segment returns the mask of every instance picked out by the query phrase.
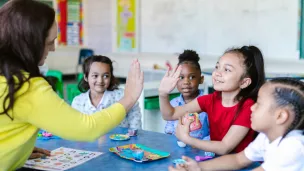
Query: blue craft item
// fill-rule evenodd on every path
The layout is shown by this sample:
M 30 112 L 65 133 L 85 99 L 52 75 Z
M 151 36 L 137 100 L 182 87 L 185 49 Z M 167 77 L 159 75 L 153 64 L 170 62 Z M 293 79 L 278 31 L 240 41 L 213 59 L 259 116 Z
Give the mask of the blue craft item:
M 140 149 L 136 149 L 134 150 L 133 150 L 132 154 L 135 160 L 141 161 L 143 159 L 144 155 L 144 151 Z
M 46 134 L 46 131 L 41 130 L 38 132 L 38 136 L 37 139 L 40 140 L 45 140 L 56 139 L 60 139 L 60 137 L 50 134 Z M 45 135 L 52 135 L 50 136 L 43 136 Z
M 204 152 L 205 156 L 211 157 L 215 157 L 215 153 L 211 152 Z
M 185 160 L 181 159 L 176 159 L 172 161 L 174 162 L 173 163 L 176 165 L 181 164 L 185 164 L 187 162 Z

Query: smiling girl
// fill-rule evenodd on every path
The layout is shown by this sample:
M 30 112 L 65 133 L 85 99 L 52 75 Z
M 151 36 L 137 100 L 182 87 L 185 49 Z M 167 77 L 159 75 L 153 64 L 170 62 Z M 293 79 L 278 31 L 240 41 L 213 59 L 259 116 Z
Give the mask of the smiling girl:
M 187 113 L 198 112 L 206 112 L 208 115 L 210 130 L 210 137 L 211 141 L 200 140 L 189 136 L 189 121 L 184 126 L 180 121 L 175 131 L 177 138 L 189 145 L 196 147 L 205 151 L 209 151 L 221 155 L 233 152 L 240 152 L 254 139 L 254 132 L 251 128 L 250 114 L 251 114 L 250 108 L 257 99 L 257 94 L 259 89 L 265 81 L 264 64 L 262 54 L 258 48 L 254 46 L 242 46 L 244 47 L 227 50 L 221 58 L 217 61 L 212 77 L 213 84 L 215 92 L 209 95 L 201 96 L 194 100 L 182 106 L 172 107 L 169 102 L 168 95 L 175 87 L 178 81 L 182 68 L 180 65 L 171 74 L 167 73 L 162 80 L 159 88 L 160 104 L 160 109 L 165 120 L 174 120 L 178 119 Z
M 79 88 L 83 93 L 79 95 L 74 98 L 72 103 L 72 107 L 83 113 L 87 114 L 91 114 L 97 111 L 99 111 L 108 107 L 120 100 L 124 95 L 124 90 L 117 88 L 119 84 L 113 73 L 113 68 L 112 61 L 108 57 L 99 55 L 95 55 L 87 58 L 84 62 L 83 69 L 84 77 L 79 84 Z M 124 127 L 135 129 L 141 129 L 142 126 L 141 121 L 141 115 L 140 108 L 137 102 L 131 109 L 128 113 L 125 119 L 121 122 L 119 126 Z

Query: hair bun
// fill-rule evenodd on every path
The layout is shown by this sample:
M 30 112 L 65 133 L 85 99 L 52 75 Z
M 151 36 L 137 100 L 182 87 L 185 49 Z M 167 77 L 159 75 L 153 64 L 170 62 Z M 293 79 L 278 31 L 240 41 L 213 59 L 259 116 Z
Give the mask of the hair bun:
M 184 61 L 190 61 L 197 62 L 201 59 L 200 58 L 196 51 L 192 50 L 184 50 L 184 51 L 181 55 L 180 53 L 178 60 L 179 58 L 179 63 L 183 62 Z

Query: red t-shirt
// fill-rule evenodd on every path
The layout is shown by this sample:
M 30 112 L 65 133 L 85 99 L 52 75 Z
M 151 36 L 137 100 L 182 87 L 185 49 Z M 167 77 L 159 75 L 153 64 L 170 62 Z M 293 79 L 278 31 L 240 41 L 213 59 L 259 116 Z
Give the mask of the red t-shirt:
M 198 97 L 197 99 L 200 106 L 201 110 L 207 113 L 209 122 L 210 130 L 210 136 L 211 140 L 216 141 L 221 141 L 224 137 L 232 125 L 238 125 L 250 128 L 250 130 L 246 136 L 236 147 L 232 152 L 239 152 L 245 149 L 254 138 L 254 132 L 251 128 L 251 122 L 250 118 L 251 112 L 250 108 L 255 102 L 251 99 L 247 99 L 244 103 L 242 108 L 236 118 L 234 118 L 238 109 L 239 104 L 232 107 L 225 107 L 222 105 L 222 101 L 220 92 L 215 92 L 208 95 Z

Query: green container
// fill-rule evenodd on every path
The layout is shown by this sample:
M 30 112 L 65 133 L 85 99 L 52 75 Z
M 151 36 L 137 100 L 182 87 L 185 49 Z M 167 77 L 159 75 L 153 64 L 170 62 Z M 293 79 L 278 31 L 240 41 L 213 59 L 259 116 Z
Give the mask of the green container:
M 50 76 L 54 77 L 58 79 L 58 81 L 55 86 L 56 87 L 56 91 L 59 96 L 63 99 L 64 98 L 63 87 L 63 75 L 61 71 L 55 70 L 48 70 L 48 71 L 46 75 L 46 76 Z
M 78 83 L 83 79 L 84 75 L 83 73 L 78 73 L 77 77 L 77 81 Z
M 78 88 L 78 85 L 76 84 L 67 84 L 66 89 L 67 95 L 67 99 L 70 104 L 71 104 L 74 98 L 75 97 L 80 94 L 81 94 L 81 93 Z
M 146 110 L 153 110 L 160 109 L 159 100 L 159 96 L 154 96 L 152 97 L 146 97 L 144 101 L 144 106 Z M 176 97 L 177 97 L 181 94 L 179 93 L 174 93 L 169 95 L 169 99 L 171 100 Z

